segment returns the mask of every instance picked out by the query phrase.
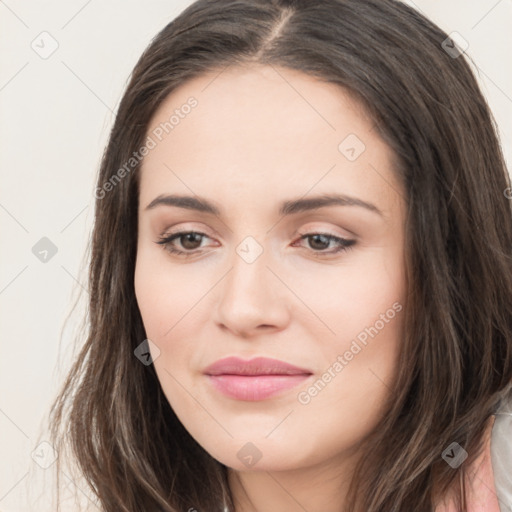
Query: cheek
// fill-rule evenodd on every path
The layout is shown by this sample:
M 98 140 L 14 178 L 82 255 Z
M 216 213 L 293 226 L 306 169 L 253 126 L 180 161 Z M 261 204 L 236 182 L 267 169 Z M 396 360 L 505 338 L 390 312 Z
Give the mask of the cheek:
M 194 417 L 194 404 L 180 384 L 185 385 L 186 389 L 193 392 L 192 384 L 189 380 L 190 363 L 194 358 L 194 347 L 189 341 L 194 335 L 193 330 L 199 327 L 193 306 L 197 301 L 197 293 L 180 272 L 169 272 L 168 268 L 148 259 L 138 257 L 134 278 L 135 294 L 147 337 L 158 349 L 157 356 L 154 348 L 150 345 L 154 368 L 163 391 L 170 405 L 179 416 Z
M 147 336 L 155 341 L 174 337 L 176 329 L 183 329 L 184 324 L 190 326 L 190 318 L 194 316 L 195 306 L 208 288 L 197 275 L 192 275 L 184 269 L 170 267 L 164 258 L 151 256 L 143 249 L 138 256 L 135 270 L 134 283 L 136 299 L 143 321 Z
M 364 280 L 359 277 L 351 283 L 351 294 L 344 299 L 343 308 L 339 310 L 338 315 L 332 317 L 336 334 L 334 341 L 329 347 L 330 356 L 329 361 L 330 373 L 337 376 L 332 379 L 333 385 L 325 397 L 327 406 L 332 403 L 345 403 L 355 410 L 361 409 L 361 414 L 378 412 L 393 381 L 403 333 L 404 298 L 401 280 L 390 275 L 384 274 L 377 268 L 373 271 L 369 268 Z
M 325 363 L 319 372 L 319 378 L 312 387 L 303 390 L 307 396 L 299 403 L 309 403 L 315 401 L 320 407 L 327 407 L 347 401 L 357 403 L 361 398 L 371 396 L 372 389 L 379 392 L 377 388 L 384 392 L 392 383 L 402 339 L 404 310 L 401 296 L 393 293 L 369 296 L 363 307 L 347 303 L 345 309 L 340 309 L 337 316 L 328 318 L 336 333 L 323 340 L 317 340 L 314 353 L 321 354 L 321 360 Z
M 345 324 L 345 330 L 364 335 L 343 337 L 331 344 L 324 344 L 326 367 L 309 386 L 299 389 L 296 398 L 293 421 L 288 425 L 289 429 L 284 429 L 275 434 L 282 436 L 280 442 L 287 443 L 287 437 L 302 438 L 302 447 L 311 459 L 320 460 L 327 458 L 331 453 L 341 452 L 355 445 L 380 423 L 397 368 L 396 363 L 400 346 L 403 309 L 395 314 L 395 309 L 383 308 L 383 312 L 389 310 L 394 317 L 382 327 L 380 323 L 368 322 L 367 326 L 362 326 L 351 320 Z M 338 326 L 342 332 L 341 322 Z
M 403 332 L 404 302 L 404 285 L 401 261 L 397 258 L 391 267 L 388 260 L 381 256 L 365 260 L 364 264 L 358 264 L 332 275 L 328 286 L 322 294 L 314 284 L 308 283 L 303 292 L 316 299 L 310 303 L 316 305 L 318 314 L 331 330 L 328 336 L 316 339 L 315 353 L 320 354 L 324 365 L 317 378 L 311 385 L 300 389 L 297 398 L 304 422 L 314 417 L 323 417 L 339 425 L 339 432 L 344 432 L 348 439 L 355 439 L 378 421 L 393 381 Z M 328 435 L 327 429 L 323 434 Z
M 134 282 L 136 298 L 147 337 L 159 350 L 158 357 L 153 357 L 155 369 L 164 392 L 174 408 L 176 401 L 186 397 L 183 390 L 178 383 L 185 385 L 188 391 L 192 391 L 195 384 L 193 378 L 203 365 L 203 350 L 197 346 L 197 342 L 201 337 L 201 333 L 211 317 L 211 306 L 206 295 L 213 285 L 204 279 L 211 279 L 211 274 L 199 276 L 199 272 L 191 266 L 180 268 L 170 266 L 168 261 L 159 261 L 159 258 L 151 257 L 142 251 L 136 263 Z M 202 274 L 209 274 L 205 270 Z
M 397 301 L 401 306 L 404 295 L 402 268 L 397 260 L 391 268 L 381 254 L 375 254 L 373 258 L 369 257 L 335 267 L 320 268 L 316 273 L 309 271 L 310 278 L 304 279 L 304 273 L 296 280 L 292 274 L 287 275 L 288 282 L 294 283 L 293 290 L 312 314 L 304 309 L 304 314 L 292 320 L 300 322 L 314 334 L 320 335 L 318 339 L 319 346 L 323 346 L 322 339 L 328 341 L 327 345 L 335 351 L 342 350 L 345 342 L 360 335 L 364 342 L 366 328 L 372 327 L 384 314 L 387 325 L 395 322 L 390 322 L 398 313 L 392 305 Z M 378 330 L 382 330 L 383 323 L 379 321 Z M 386 328 L 387 333 L 394 327 L 390 326 Z M 384 333 L 382 338 L 387 337 Z

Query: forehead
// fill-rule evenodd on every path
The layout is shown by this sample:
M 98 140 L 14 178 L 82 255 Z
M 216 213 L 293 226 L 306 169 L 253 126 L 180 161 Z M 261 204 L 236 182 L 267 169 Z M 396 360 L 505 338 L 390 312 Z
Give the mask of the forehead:
M 230 67 L 216 71 L 212 71 L 188 81 L 172 92 L 162 103 L 150 122 L 148 132 L 152 132 L 160 126 L 163 130 L 162 137 L 167 139 L 170 135 L 179 150 L 179 142 L 193 135 L 204 144 L 197 144 L 198 153 L 214 150 L 217 144 L 224 145 L 231 141 L 245 145 L 244 149 L 252 149 L 250 156 L 256 153 L 261 155 L 263 148 L 257 143 L 264 143 L 267 152 L 273 149 L 285 150 L 288 144 L 295 148 L 300 143 L 307 143 L 308 146 L 322 142 L 322 147 L 337 149 L 336 141 L 344 132 L 358 134 L 363 138 L 374 125 L 363 108 L 338 86 L 324 82 L 298 71 L 270 66 L 253 65 L 242 67 Z M 186 106 L 192 97 L 197 103 L 191 110 Z M 171 128 L 164 124 L 169 123 L 175 113 Z
M 156 195 L 165 183 L 189 193 L 205 187 L 216 193 L 219 185 L 228 186 L 231 193 L 258 193 L 268 196 L 284 186 L 298 194 L 303 194 L 317 183 L 328 189 L 338 189 L 342 183 L 347 190 L 357 188 L 376 189 L 383 186 L 382 174 L 390 173 L 392 166 L 392 152 L 375 132 L 373 121 L 361 105 L 340 87 L 295 70 L 271 66 L 252 65 L 244 67 L 234 66 L 204 74 L 183 84 L 166 98 L 149 123 L 147 133 L 154 141 L 154 148 L 143 158 L 140 196 Z M 387 176 L 388 183 L 394 177 Z

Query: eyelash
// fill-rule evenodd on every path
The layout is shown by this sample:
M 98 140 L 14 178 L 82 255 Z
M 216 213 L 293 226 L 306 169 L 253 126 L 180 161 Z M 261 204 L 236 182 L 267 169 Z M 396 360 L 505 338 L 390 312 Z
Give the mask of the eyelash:
M 183 251 L 175 248 L 170 244 L 176 239 L 178 239 L 186 235 L 193 234 L 209 238 L 207 234 L 195 231 L 180 231 L 167 236 L 160 236 L 156 244 L 162 245 L 165 250 L 173 254 L 187 258 L 196 255 L 198 250 L 188 251 Z M 316 232 L 303 234 L 298 240 L 304 240 L 318 235 L 328 237 L 328 244 L 332 241 L 338 242 L 339 246 L 336 250 L 327 252 L 325 251 L 318 251 L 312 250 L 313 252 L 321 257 L 324 255 L 331 255 L 350 250 L 356 242 L 356 240 L 342 238 L 328 233 Z

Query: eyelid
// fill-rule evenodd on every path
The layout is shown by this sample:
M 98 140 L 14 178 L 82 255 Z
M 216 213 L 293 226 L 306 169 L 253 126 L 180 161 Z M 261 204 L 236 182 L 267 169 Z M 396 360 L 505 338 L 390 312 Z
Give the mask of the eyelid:
M 317 225 L 310 226 L 306 225 L 306 228 L 302 227 L 296 230 L 292 235 L 293 238 L 300 237 L 305 235 L 320 234 L 348 240 L 351 239 L 358 241 L 359 237 L 354 233 L 346 229 L 344 230 L 349 234 L 338 233 L 329 228 L 325 229 Z M 208 233 L 209 229 L 202 227 L 198 229 L 190 226 L 185 223 L 184 225 L 178 224 L 178 228 L 169 227 L 163 230 L 158 239 L 168 238 L 178 233 L 183 234 L 193 232 L 207 237 L 211 239 L 221 236 L 213 230 L 209 230 L 214 234 Z
M 169 226 L 168 226 L 159 233 L 160 238 L 169 237 L 175 234 L 180 233 L 186 233 L 193 232 L 207 236 L 209 238 L 219 238 L 221 235 L 214 230 L 204 225 L 195 225 L 191 222 L 182 222 Z
M 337 225 L 332 222 L 318 221 L 312 221 L 303 224 L 302 226 L 295 231 L 293 236 L 301 236 L 305 234 L 323 234 L 327 236 L 330 236 L 347 240 L 352 240 L 359 242 L 360 236 L 344 227 Z M 330 223 L 329 227 L 325 226 Z

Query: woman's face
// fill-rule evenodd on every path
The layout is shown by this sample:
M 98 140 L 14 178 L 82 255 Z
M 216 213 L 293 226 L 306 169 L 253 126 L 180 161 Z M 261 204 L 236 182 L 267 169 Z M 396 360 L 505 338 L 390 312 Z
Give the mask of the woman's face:
M 135 291 L 159 381 L 172 409 L 191 435 L 217 460 L 236 470 L 285 470 L 332 463 L 354 453 L 357 442 L 379 423 L 395 370 L 405 304 L 404 240 L 405 196 L 394 174 L 393 155 L 362 108 L 340 88 L 286 68 L 255 66 L 249 68 L 233 67 L 193 79 L 173 92 L 162 104 L 150 123 L 141 173 Z M 230 356 L 243 361 L 219 363 L 213 370 L 210 365 Z M 260 361 L 246 364 L 255 358 L 271 358 L 279 362 Z M 167 238 L 167 245 L 156 243 Z

